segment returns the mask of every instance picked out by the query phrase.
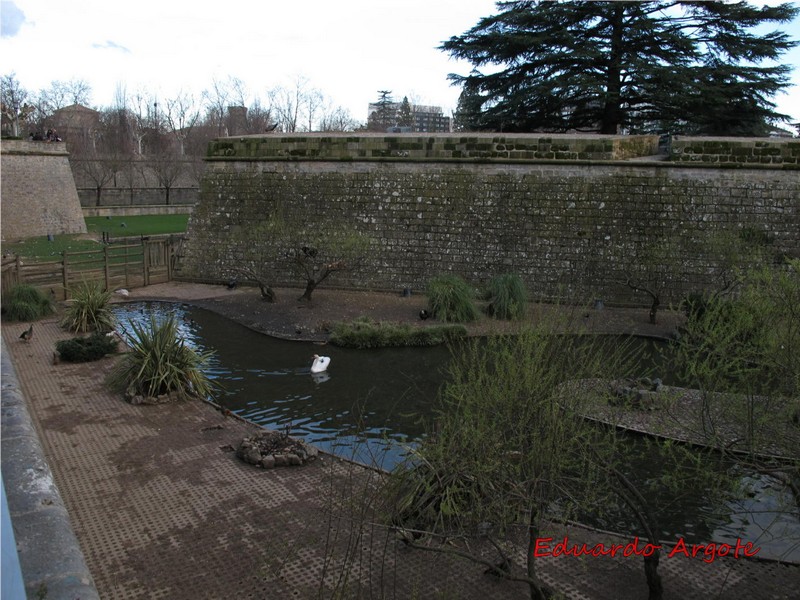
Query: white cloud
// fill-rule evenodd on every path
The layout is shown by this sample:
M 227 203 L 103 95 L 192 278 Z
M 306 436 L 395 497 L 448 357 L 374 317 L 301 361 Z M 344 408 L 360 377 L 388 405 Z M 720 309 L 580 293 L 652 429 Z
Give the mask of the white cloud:
M 84 79 L 91 84 L 96 105 L 111 105 L 118 82 L 130 90 L 143 89 L 164 96 L 183 90 L 198 94 L 210 87 L 213 79 L 224 80 L 231 76 L 242 79 L 252 96 L 264 98 L 269 87 L 289 85 L 300 75 L 359 120 L 366 120 L 367 103 L 377 100 L 377 90 L 391 90 L 399 100 L 405 95 L 419 103 L 441 105 L 447 112 L 455 108 L 459 92 L 447 79 L 449 72 L 468 74 L 470 64 L 452 59 L 436 47 L 449 38 L 464 33 L 482 17 L 497 13 L 494 0 L 299 0 L 288 2 L 242 0 L 221 5 L 187 0 L 142 0 L 132 1 L 82 0 L 78 11 L 75 3 L 59 0 L 3 0 L 3 28 L 6 24 L 6 3 L 24 15 L 25 27 L 16 27 L 17 34 L 0 41 L 5 70 L 15 72 L 22 85 L 33 91 L 48 86 L 52 80 Z M 778 110 L 800 119 L 800 73 L 794 72 L 791 93 L 777 96 Z M 784 28 L 795 38 L 800 37 L 800 19 Z M 798 63 L 798 49 L 785 57 L 789 63 Z
M 3 0 L 0 3 L 0 12 L 3 16 L 0 19 L 0 36 L 4 38 L 16 36 L 26 20 L 25 14 L 12 0 Z
M 110 40 L 107 40 L 103 43 L 93 43 L 91 47 L 98 49 L 105 49 L 118 50 L 124 53 L 130 54 L 131 50 L 124 46 L 118 44 Z

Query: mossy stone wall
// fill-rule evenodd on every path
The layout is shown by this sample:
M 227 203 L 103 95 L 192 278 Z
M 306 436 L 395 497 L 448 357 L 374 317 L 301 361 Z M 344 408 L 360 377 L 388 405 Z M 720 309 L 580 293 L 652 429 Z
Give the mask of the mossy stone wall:
M 298 135 L 289 141 L 269 137 L 219 140 L 211 144 L 209 168 L 202 183 L 200 201 L 191 217 L 181 276 L 199 280 L 228 280 L 238 264 L 258 260 L 267 237 L 252 232 L 279 205 L 287 213 L 302 210 L 314 226 L 327 227 L 338 221 L 374 240 L 366 266 L 357 273 L 337 275 L 329 284 L 400 291 L 404 286 L 420 291 L 432 276 L 453 271 L 478 286 L 500 272 L 519 272 L 533 295 L 599 297 L 609 302 L 640 303 L 647 300 L 625 286 L 625 275 L 636 263 L 645 246 L 672 239 L 678 275 L 671 283 L 671 297 L 711 284 L 708 259 L 696 253 L 702 242 L 720 231 L 763 233 L 775 252 L 800 257 L 800 178 L 798 172 L 780 168 L 699 168 L 665 161 L 553 159 L 441 159 L 321 158 L 258 157 L 259 152 L 318 151 L 319 136 L 310 136 L 304 149 Z M 375 141 L 339 136 L 331 147 L 350 145 L 356 153 Z M 302 283 L 279 271 L 275 283 Z M 225 144 L 234 144 L 228 156 L 215 156 Z M 601 146 L 607 141 L 591 135 L 586 142 Z

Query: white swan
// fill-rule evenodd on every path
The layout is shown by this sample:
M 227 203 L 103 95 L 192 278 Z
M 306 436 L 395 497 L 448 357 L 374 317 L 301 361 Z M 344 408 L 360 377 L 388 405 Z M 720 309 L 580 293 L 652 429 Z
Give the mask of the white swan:
M 330 357 L 324 356 L 320 356 L 315 354 L 312 358 L 314 359 L 311 368 L 311 373 L 321 373 L 326 371 L 331 361 Z

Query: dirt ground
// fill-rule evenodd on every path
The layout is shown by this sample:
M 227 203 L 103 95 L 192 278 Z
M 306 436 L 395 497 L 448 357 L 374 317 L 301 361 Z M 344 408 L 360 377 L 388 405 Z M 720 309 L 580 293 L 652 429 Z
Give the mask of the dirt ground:
M 405 297 L 399 294 L 321 288 L 315 291 L 311 303 L 297 301 L 303 291 L 299 289 L 277 288 L 277 302 L 269 303 L 262 300 L 256 287 L 238 287 L 230 291 L 224 286 L 174 282 L 131 290 L 128 298 L 118 300 L 148 299 L 181 301 L 212 310 L 258 331 L 288 339 L 324 340 L 331 325 L 341 321 L 350 321 L 359 317 L 368 317 L 375 321 L 412 324 L 421 327 L 437 323 L 435 319 L 420 320 L 419 313 L 428 306 L 426 297 L 420 293 Z M 682 320 L 682 314 L 669 311 L 660 311 L 656 325 L 648 323 L 648 310 L 644 308 L 630 308 L 566 306 L 556 307 L 550 304 L 530 303 L 527 320 L 516 322 L 499 321 L 485 316 L 475 323 L 466 325 L 470 335 L 511 332 L 526 324 L 554 318 L 557 313 L 568 322 L 573 329 L 596 333 L 627 333 L 663 337 L 670 337 Z

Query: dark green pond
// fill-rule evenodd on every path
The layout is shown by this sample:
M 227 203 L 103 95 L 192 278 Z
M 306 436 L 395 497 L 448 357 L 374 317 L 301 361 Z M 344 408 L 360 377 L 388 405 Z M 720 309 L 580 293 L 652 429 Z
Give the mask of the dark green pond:
M 180 320 L 181 334 L 195 347 L 216 352 L 208 373 L 224 388 L 215 400 L 241 417 L 269 428 L 282 430 L 306 439 L 327 452 L 390 469 L 402 459 L 408 445 L 424 433 L 424 421 L 432 417 L 436 397 L 451 353 L 446 347 L 355 350 L 278 339 L 260 334 L 214 313 L 187 305 L 167 303 L 133 303 L 114 307 L 122 328 L 132 320 L 149 319 L 149 314 L 165 315 L 175 313 Z M 760 475 L 744 479 L 754 491 L 737 503 L 722 503 L 705 496 L 702 489 L 683 495 L 660 514 L 662 540 L 680 537 L 697 542 L 735 543 L 737 538 L 753 540 L 763 549 L 760 555 L 800 560 L 800 524 L 796 516 L 787 517 L 778 507 L 791 499 L 773 480 Z M 643 535 L 624 510 L 617 515 L 592 524 L 611 530 Z M 645 454 L 630 465 L 629 475 L 646 480 L 656 459 Z M 327 373 L 311 374 L 312 354 L 331 356 L 331 365 Z M 652 362 L 649 366 L 669 384 L 669 380 Z M 631 437 L 630 444 L 642 443 L 635 437 Z M 642 341 L 652 349 L 653 341 Z

